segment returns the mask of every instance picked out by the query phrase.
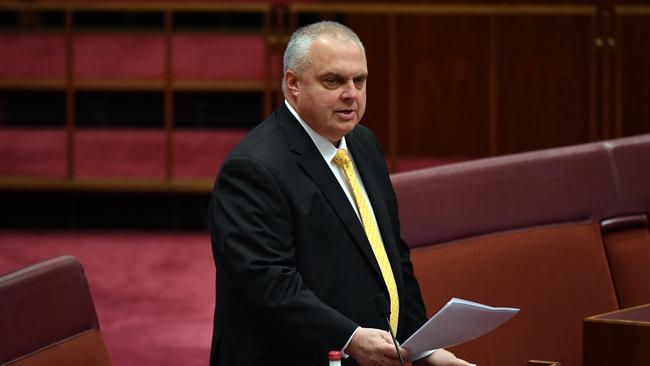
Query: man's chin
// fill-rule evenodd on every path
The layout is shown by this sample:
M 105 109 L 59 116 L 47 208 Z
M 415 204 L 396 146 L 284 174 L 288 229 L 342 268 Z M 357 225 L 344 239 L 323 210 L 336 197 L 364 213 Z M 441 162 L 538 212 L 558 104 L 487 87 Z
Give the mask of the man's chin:
M 339 127 L 341 127 L 338 132 L 343 135 L 345 135 L 350 132 L 355 128 L 359 121 L 355 119 L 354 121 L 348 121 L 340 124 Z
M 354 118 L 345 118 L 347 119 L 337 118 L 336 120 L 336 124 L 343 129 L 347 129 L 349 128 L 350 130 L 355 127 L 358 123 L 360 119 L 356 116 L 352 117 Z M 350 126 L 352 127 L 347 127 Z

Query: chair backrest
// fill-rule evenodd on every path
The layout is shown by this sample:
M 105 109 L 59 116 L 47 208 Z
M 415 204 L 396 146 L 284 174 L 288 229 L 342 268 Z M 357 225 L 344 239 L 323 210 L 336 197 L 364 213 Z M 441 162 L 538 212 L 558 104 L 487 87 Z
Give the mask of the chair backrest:
M 522 311 L 503 327 L 477 340 L 452 348 L 458 354 L 484 365 L 520 365 L 533 358 L 559 361 L 568 366 L 582 364 L 581 355 L 582 320 L 588 316 L 650 301 L 649 281 L 650 247 L 647 219 L 650 205 L 650 134 L 636 137 L 492 158 L 399 174 L 392 177 L 399 203 L 402 235 L 412 247 L 412 260 L 430 316 L 453 296 L 492 305 L 520 307 Z
M 604 146 L 609 153 L 617 180 L 618 194 L 620 202 L 618 215 L 609 217 L 601 222 L 603 237 L 608 258 L 621 308 L 630 307 L 650 303 L 650 269 L 650 227 L 648 218 L 650 216 L 650 136 L 648 134 L 605 142 Z
M 38 365 L 61 366 L 110 366 L 111 362 L 101 334 L 95 309 L 82 265 L 73 256 L 59 256 L 4 275 L 0 277 L 0 365 L 25 366 Z

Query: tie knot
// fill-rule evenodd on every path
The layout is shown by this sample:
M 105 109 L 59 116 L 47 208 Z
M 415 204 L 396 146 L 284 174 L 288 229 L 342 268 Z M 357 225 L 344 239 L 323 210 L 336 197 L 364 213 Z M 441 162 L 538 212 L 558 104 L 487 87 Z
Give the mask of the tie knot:
M 342 149 L 337 149 L 337 151 L 333 159 L 334 162 L 340 167 L 342 167 L 346 165 L 351 163 L 350 159 L 346 150 Z

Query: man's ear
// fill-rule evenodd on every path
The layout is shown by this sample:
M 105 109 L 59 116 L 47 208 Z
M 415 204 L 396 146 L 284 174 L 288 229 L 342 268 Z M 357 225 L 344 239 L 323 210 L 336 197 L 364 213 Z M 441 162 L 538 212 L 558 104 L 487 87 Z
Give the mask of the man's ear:
M 291 70 L 287 70 L 284 77 L 285 79 L 285 83 L 287 91 L 290 94 L 295 98 L 298 96 L 300 89 L 298 81 L 299 79 L 297 75 Z

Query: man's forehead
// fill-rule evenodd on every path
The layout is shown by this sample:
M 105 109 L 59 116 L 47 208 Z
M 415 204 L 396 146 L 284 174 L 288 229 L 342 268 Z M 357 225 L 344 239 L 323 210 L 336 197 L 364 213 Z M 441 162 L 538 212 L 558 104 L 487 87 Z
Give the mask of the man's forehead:
M 353 42 L 352 39 L 345 37 L 341 35 L 324 33 L 317 36 L 315 38 L 313 43 L 319 42 L 330 43 L 342 43 Z
M 365 52 L 362 46 L 356 42 L 354 40 L 342 37 L 343 36 L 336 37 L 329 35 L 320 35 L 311 43 L 310 51 L 315 49 L 322 50 L 328 50 L 334 52 L 339 51 L 342 47 L 346 48 L 350 47 L 355 48 L 359 51 L 365 56 Z
M 355 42 L 348 40 L 334 40 L 325 38 L 321 41 L 313 43 L 306 63 L 307 67 L 316 66 L 320 69 L 316 73 L 321 74 L 333 73 L 338 74 L 367 74 L 367 66 L 365 52 Z

